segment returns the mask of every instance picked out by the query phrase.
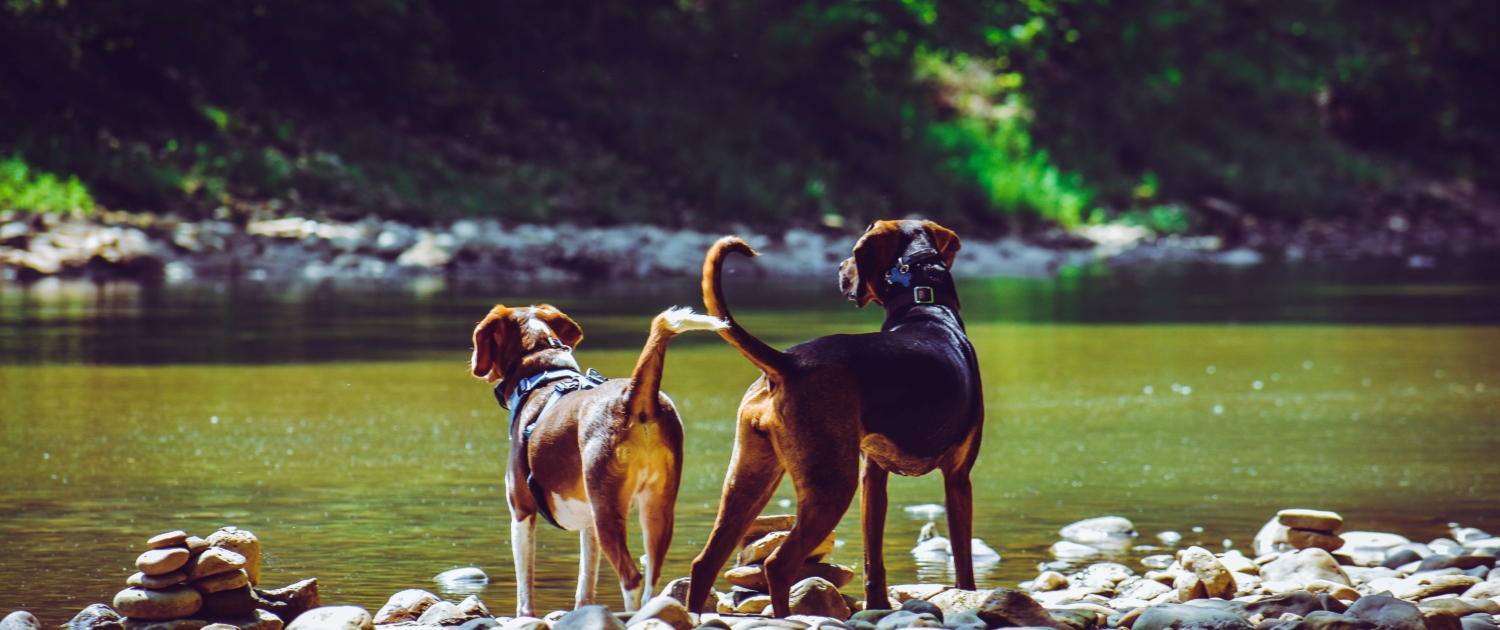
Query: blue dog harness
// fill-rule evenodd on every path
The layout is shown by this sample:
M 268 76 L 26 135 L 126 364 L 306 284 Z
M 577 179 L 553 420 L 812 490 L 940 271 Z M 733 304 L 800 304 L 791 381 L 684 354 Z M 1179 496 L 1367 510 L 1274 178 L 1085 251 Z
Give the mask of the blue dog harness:
M 531 393 L 545 384 L 557 382 L 540 412 L 535 417 L 540 419 L 562 396 L 577 391 L 594 388 L 608 380 L 590 367 L 585 374 L 571 369 L 548 370 L 521 380 L 516 389 L 507 399 L 502 393 L 504 382 L 497 383 L 493 391 L 499 405 L 510 412 L 510 430 L 513 431 L 519 410 Z M 526 482 L 540 513 L 548 523 L 560 529 L 565 529 L 556 520 L 547 504 L 543 489 L 535 482 L 529 464 Z M 520 448 L 526 449 L 536 424 L 535 420 L 522 428 Z

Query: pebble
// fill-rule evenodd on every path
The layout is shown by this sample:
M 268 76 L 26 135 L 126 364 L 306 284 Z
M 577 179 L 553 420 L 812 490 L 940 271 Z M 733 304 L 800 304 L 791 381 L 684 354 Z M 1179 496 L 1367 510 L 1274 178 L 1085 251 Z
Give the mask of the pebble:
M 236 553 L 244 558 L 244 569 L 251 585 L 258 585 L 260 581 L 260 565 L 261 555 L 260 544 L 256 536 L 252 532 L 232 526 L 224 527 L 209 535 L 205 540 L 209 546 L 225 549 Z
M 159 589 L 186 581 L 186 573 L 178 570 L 167 573 L 156 575 L 148 575 L 142 572 L 138 572 L 127 578 L 127 585 L 149 589 Z
M 1179 554 L 1183 568 L 1191 572 L 1203 589 L 1203 597 L 1229 600 L 1235 596 L 1236 585 L 1230 571 L 1208 550 L 1196 546 L 1187 548 Z M 1188 596 L 1196 592 L 1191 587 L 1186 595 L 1182 587 L 1178 587 L 1179 600 L 1185 602 L 1199 597 Z
M 192 582 L 191 586 L 204 595 L 244 587 L 251 584 L 248 573 L 242 569 L 212 575 Z
M 116 594 L 113 600 L 113 608 L 124 616 L 138 619 L 153 620 L 177 619 L 191 615 L 199 610 L 203 603 L 202 596 L 195 590 L 185 585 L 174 585 L 163 589 L 153 590 L 131 587 L 123 590 Z
M 1335 512 L 1306 509 L 1286 509 L 1278 512 L 1277 519 L 1284 526 L 1294 529 L 1306 529 L 1332 533 L 1336 534 L 1343 528 L 1343 518 Z
M 1062 559 L 1081 559 L 1099 555 L 1103 552 L 1098 548 L 1091 546 L 1070 541 L 1064 540 L 1053 544 L 1049 550 L 1055 557 Z
M 191 555 L 187 548 L 179 547 L 155 549 L 148 550 L 137 557 L 135 564 L 137 569 L 145 575 L 161 575 L 176 571 L 186 565 Z
M 1031 590 L 1036 591 L 1051 591 L 1060 590 L 1068 587 L 1069 583 L 1068 579 L 1060 573 L 1053 571 L 1044 571 L 1035 578 L 1032 582 Z
M 147 545 L 149 549 L 158 549 L 172 547 L 180 547 L 185 546 L 188 536 L 184 531 L 178 530 L 157 535 L 149 539 Z
M 1310 548 L 1294 552 L 1283 554 L 1274 560 L 1261 566 L 1261 577 L 1266 582 L 1290 582 L 1301 585 L 1317 578 L 1345 585 L 1350 585 L 1349 577 L 1342 570 L 1337 562 L 1330 553 L 1322 549 Z
M 1131 630 L 1166 630 L 1170 629 L 1197 630 L 1252 630 L 1252 626 L 1243 618 L 1231 612 L 1209 608 L 1179 604 L 1166 604 L 1145 609 L 1135 620 Z
M 2 619 L 0 619 L 0 630 L 42 630 L 42 626 L 35 616 L 26 611 L 19 610 L 10 613 Z
M 1382 630 L 1427 630 L 1421 613 L 1415 605 L 1393 597 L 1378 595 L 1363 597 L 1348 608 L 1348 615 L 1374 625 Z
M 306 611 L 286 626 L 286 630 L 374 630 L 371 614 L 358 606 L 327 606 Z
M 1071 627 L 1054 619 L 1042 605 L 1022 591 L 999 586 L 990 592 L 975 611 L 976 615 L 992 627 L 1035 627 L 1054 628 L 1058 630 L 1072 630 Z
M 211 546 L 199 555 L 186 567 L 188 581 L 197 580 L 209 576 L 244 568 L 246 564 L 246 558 L 242 555 L 231 550 Z

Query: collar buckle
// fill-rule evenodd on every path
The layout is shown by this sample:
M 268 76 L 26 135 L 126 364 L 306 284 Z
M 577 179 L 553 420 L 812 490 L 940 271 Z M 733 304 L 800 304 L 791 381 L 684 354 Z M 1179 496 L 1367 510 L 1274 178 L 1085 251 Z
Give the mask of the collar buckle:
M 932 287 L 926 286 L 918 286 L 913 289 L 914 304 L 933 304 L 935 301 L 935 293 Z

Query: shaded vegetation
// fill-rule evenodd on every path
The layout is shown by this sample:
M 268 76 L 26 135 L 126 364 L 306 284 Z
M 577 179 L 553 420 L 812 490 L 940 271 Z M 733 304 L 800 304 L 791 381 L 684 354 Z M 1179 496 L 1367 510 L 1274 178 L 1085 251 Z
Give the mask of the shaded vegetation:
M 749 3 L 701 0 L 670 3 L 417 0 L 144 0 L 133 2 L 6 0 L 0 24 L 0 145 L 10 182 L 83 182 L 65 197 L 121 209 L 201 213 L 247 200 L 343 218 L 378 213 L 416 218 L 487 214 L 516 220 L 635 221 L 680 224 L 850 222 L 915 213 L 965 226 L 1001 226 L 1043 220 L 1065 224 L 1118 217 L 1172 231 L 1185 229 L 1208 197 L 1262 216 L 1295 217 L 1357 211 L 1369 194 L 1419 175 L 1496 186 L 1500 128 L 1500 5 L 1482 0 L 1406 3 L 1387 0 L 1052 0 L 946 2 L 902 0 Z M 26 207 L 29 197 L 6 193 L 0 207 Z

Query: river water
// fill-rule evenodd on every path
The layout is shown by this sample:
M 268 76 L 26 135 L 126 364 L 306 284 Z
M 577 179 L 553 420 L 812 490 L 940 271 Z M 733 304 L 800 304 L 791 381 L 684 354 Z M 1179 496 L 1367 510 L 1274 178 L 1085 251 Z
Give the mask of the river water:
M 492 579 L 480 595 L 497 615 L 515 606 L 504 487 L 506 419 L 485 385 L 467 374 L 470 331 L 491 305 L 551 302 L 575 318 L 587 334 L 578 359 L 612 377 L 629 374 L 652 314 L 672 304 L 699 304 L 695 280 L 675 279 L 648 283 L 553 286 L 422 281 L 396 285 L 223 283 L 153 284 L 58 281 L 0 285 L 0 611 L 23 608 L 56 625 L 121 588 L 148 536 L 177 528 L 202 536 L 225 524 L 255 531 L 265 549 L 264 585 L 277 586 L 316 575 L 326 601 L 376 608 L 400 588 L 438 588 L 431 577 L 454 567 L 480 566 Z M 1393 531 L 1422 541 L 1445 535 L 1450 521 L 1500 532 L 1500 261 L 1467 259 L 1414 270 L 1392 263 L 1069 269 L 1052 279 L 966 279 L 959 286 L 984 377 L 988 421 L 975 475 L 976 534 L 1004 557 L 979 571 L 982 585 L 1012 584 L 1033 577 L 1064 524 L 1092 516 L 1126 515 L 1141 534 L 1135 546 L 1114 557 L 1141 571 L 1140 556 L 1173 550 L 1156 539 L 1160 531 L 1180 531 L 1183 545 L 1247 548 L 1260 525 L 1284 507 L 1307 507 L 1340 511 L 1351 529 Z M 732 442 L 735 407 L 757 372 L 713 334 L 695 333 L 672 342 L 664 384 L 686 421 L 686 463 L 667 578 L 683 575 L 707 536 Z M 854 309 L 829 282 L 742 279 L 728 285 L 729 301 L 745 328 L 781 346 L 829 333 L 877 330 L 880 312 Z M 927 519 L 903 508 L 942 501 L 940 478 L 892 478 L 886 554 L 892 583 L 952 580 L 945 566 L 917 564 L 909 552 Z M 537 557 L 539 611 L 570 606 L 578 559 L 577 535 L 542 526 Z M 859 568 L 858 501 L 841 524 L 833 560 Z M 599 593 L 617 609 L 620 597 L 606 562 Z M 792 489 L 784 483 L 768 512 L 788 512 Z

